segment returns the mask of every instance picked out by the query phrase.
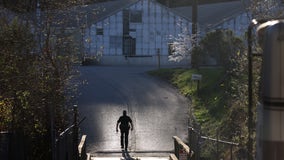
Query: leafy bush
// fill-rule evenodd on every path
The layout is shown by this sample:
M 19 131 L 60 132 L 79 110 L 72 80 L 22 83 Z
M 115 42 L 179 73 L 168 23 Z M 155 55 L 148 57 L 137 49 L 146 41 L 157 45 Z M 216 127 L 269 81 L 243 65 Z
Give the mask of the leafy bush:
M 245 158 L 247 150 L 246 145 L 248 139 L 247 122 L 248 117 L 247 110 L 247 67 L 247 58 L 244 45 L 237 37 L 230 37 L 237 43 L 221 43 L 212 40 L 211 34 L 200 41 L 207 50 L 211 48 L 218 48 L 219 45 L 230 45 L 221 47 L 229 50 L 224 50 L 223 54 L 228 53 L 222 57 L 224 57 L 222 67 L 217 67 L 193 69 L 163 69 L 150 72 L 150 74 L 164 78 L 178 88 L 182 94 L 190 98 L 192 103 L 191 108 L 196 121 L 198 122 L 201 127 L 202 135 L 214 137 L 218 137 L 224 140 L 231 141 L 239 143 L 239 146 L 234 149 L 234 153 L 235 158 Z M 228 145 L 219 145 L 217 154 L 215 143 L 206 143 L 204 142 L 201 149 L 201 155 L 204 157 L 225 157 L 229 155 Z M 258 98 L 258 82 L 259 78 L 261 61 L 256 59 L 254 66 L 254 79 L 256 80 L 253 87 L 254 89 L 254 93 L 253 97 Z M 199 90 L 197 90 L 196 83 L 191 80 L 192 74 L 202 74 L 202 79 L 200 83 Z M 218 31 L 219 33 L 211 33 L 217 37 L 222 32 Z M 235 49 L 231 49 L 232 45 L 234 44 Z M 206 50 L 200 49 L 199 53 Z M 223 154 L 219 154 L 221 150 Z
M 51 159 L 51 132 L 57 134 L 66 128 L 68 121 L 68 107 L 66 107 L 66 90 L 70 75 L 71 70 L 68 56 L 64 56 L 57 54 L 55 55 L 51 50 L 45 49 L 40 53 L 31 52 L 36 50 L 34 36 L 30 30 L 28 25 L 15 19 L 12 22 L 2 19 L 1 22 L 6 22 L 0 24 L 0 110 L 0 130 L 5 131 L 25 137 L 23 140 L 26 159 Z M 51 130 L 51 123 L 55 126 Z

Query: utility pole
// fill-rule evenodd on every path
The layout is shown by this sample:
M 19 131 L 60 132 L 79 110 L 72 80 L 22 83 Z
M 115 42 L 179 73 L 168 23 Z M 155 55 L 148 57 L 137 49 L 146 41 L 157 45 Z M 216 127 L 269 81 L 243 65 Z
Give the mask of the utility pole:
M 253 82 L 252 84 L 253 78 L 253 60 L 252 41 L 253 43 L 252 35 L 252 31 L 254 27 L 259 23 L 254 19 L 254 21 L 253 19 L 248 27 L 248 35 L 247 39 L 248 49 L 247 57 L 248 61 L 248 120 L 247 124 L 248 128 L 248 133 L 247 150 L 248 150 L 247 157 L 248 160 L 253 160 L 253 137 L 252 139 L 253 131 L 253 87 Z
M 251 24 L 248 29 L 248 52 L 247 56 L 248 60 L 248 140 L 247 144 L 248 154 L 247 156 L 248 160 L 252 160 L 253 158 L 252 154 L 253 150 L 252 129 L 253 125 L 253 121 L 252 116 L 253 118 L 252 108 L 253 102 L 252 93 L 253 95 L 252 86 L 252 78 L 253 80 L 252 73 L 252 39 L 251 35 L 252 33 L 252 29 L 254 26 L 255 25 Z
M 195 47 L 197 44 L 197 30 L 198 14 L 198 3 L 197 1 L 199 0 L 193 0 L 192 3 L 192 28 L 193 42 L 192 46 Z
M 192 50 L 191 53 L 191 58 L 194 53 L 195 55 L 196 50 L 195 49 L 197 45 L 198 38 L 197 37 L 197 30 L 198 14 L 198 0 L 192 0 L 192 23 L 191 40 L 192 40 L 191 45 Z M 200 62 L 197 62 L 197 65 L 193 65 L 194 68 L 199 68 L 198 63 Z M 190 60 L 190 64 L 192 64 L 192 60 Z

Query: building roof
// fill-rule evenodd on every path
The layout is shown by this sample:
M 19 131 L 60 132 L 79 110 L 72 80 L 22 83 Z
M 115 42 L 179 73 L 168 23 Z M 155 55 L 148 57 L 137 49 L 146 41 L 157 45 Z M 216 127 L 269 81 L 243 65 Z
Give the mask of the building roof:
M 214 27 L 219 24 L 225 21 L 242 13 L 246 13 L 247 4 L 242 0 L 236 0 L 238 1 L 223 2 L 219 3 L 207 4 L 198 5 L 198 23 L 201 28 L 208 29 Z M 95 7 L 97 10 L 93 17 L 94 19 L 89 19 L 88 22 L 96 22 L 101 20 L 121 10 L 130 6 L 140 0 L 115 0 L 111 1 L 84 6 L 78 7 L 78 9 L 82 9 L 85 11 L 83 12 L 88 12 L 88 18 L 93 16 L 89 16 L 92 11 Z M 192 17 L 192 7 L 190 6 L 183 6 L 185 7 L 170 8 L 168 9 L 178 15 L 183 17 L 191 21 Z
M 74 27 L 81 27 L 84 23 L 88 26 L 94 23 L 102 20 L 136 3 L 141 0 L 114 0 L 110 1 L 92 4 L 78 6 L 71 8 L 66 11 L 53 11 L 54 18 L 54 22 L 60 25 L 58 22 L 64 21 L 65 26 Z M 237 1 L 200 5 L 198 7 L 198 23 L 200 27 L 207 29 L 215 26 L 221 23 L 226 20 L 246 11 L 246 7 L 241 0 Z M 169 8 L 157 2 L 160 5 L 167 8 L 171 11 L 191 21 L 192 17 L 192 7 L 188 6 L 175 8 Z M 34 14 L 33 19 L 37 17 Z M 42 17 L 44 14 L 46 13 L 42 12 Z
M 107 17 L 112 15 L 125 8 L 140 0 L 113 0 L 111 1 L 104 2 L 92 4 L 80 6 L 78 6 L 73 9 L 72 9 L 74 14 L 82 13 L 83 15 L 87 15 L 88 20 L 86 21 L 91 22 L 97 22 Z
M 25 14 L 25 17 L 27 17 L 34 22 L 38 21 L 37 20 L 37 16 L 41 17 L 42 21 L 44 21 L 49 18 L 51 18 L 53 23 L 53 26 L 63 26 L 73 28 L 79 28 L 83 26 L 84 25 L 90 25 L 103 19 L 121 10 L 122 9 L 127 7 L 138 1 L 139 0 L 113 0 L 111 1 L 77 6 L 70 8 L 62 10 L 58 10 L 40 11 L 38 15 L 36 12 Z
M 213 27 L 229 19 L 242 13 L 246 12 L 246 4 L 240 1 L 234 1 L 230 2 L 226 2 L 210 4 L 199 5 L 198 8 L 198 23 L 200 27 L 208 29 Z M 172 9 L 181 14 L 182 14 L 191 20 L 192 18 L 192 7 L 190 6 L 187 6 L 183 7 L 179 7 Z

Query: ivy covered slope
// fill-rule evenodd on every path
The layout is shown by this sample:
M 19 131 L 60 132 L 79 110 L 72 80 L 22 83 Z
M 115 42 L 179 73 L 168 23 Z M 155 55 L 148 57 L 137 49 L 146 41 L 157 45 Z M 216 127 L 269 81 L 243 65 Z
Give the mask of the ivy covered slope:
M 232 123 L 226 120 L 230 119 L 233 120 L 231 116 L 236 108 L 228 104 L 234 100 L 230 100 L 231 95 L 228 93 L 230 88 L 235 88 L 226 85 L 230 85 L 226 78 L 225 74 L 226 70 L 223 68 L 217 67 L 219 68 L 212 68 L 190 69 L 181 68 L 169 69 L 161 69 L 148 72 L 152 75 L 157 76 L 167 81 L 177 87 L 181 93 L 190 99 L 192 103 L 191 105 L 194 117 L 197 122 L 202 128 L 204 134 L 211 134 L 215 135 L 215 129 L 220 127 L 228 123 L 229 127 Z M 198 74 L 202 75 L 202 79 L 199 84 L 199 89 L 196 81 L 192 80 L 192 74 Z M 245 111 L 243 107 L 238 109 L 240 109 L 240 113 L 244 113 Z M 242 121 L 238 124 L 243 124 L 243 119 Z M 234 122 L 238 123 L 237 121 Z
M 242 148 L 246 148 L 247 131 L 246 126 L 246 119 L 245 97 L 240 97 L 236 99 L 232 97 L 239 97 L 236 95 L 230 95 L 230 90 L 238 89 L 237 83 L 225 76 L 226 70 L 223 68 L 205 68 L 197 70 L 195 69 L 185 69 L 180 68 L 176 69 L 162 69 L 150 72 L 151 75 L 154 75 L 166 80 L 178 88 L 182 94 L 188 97 L 192 103 L 190 107 L 191 114 L 190 117 L 194 116 L 194 120 L 201 128 L 202 135 L 216 138 L 217 133 L 220 139 L 241 143 L 238 150 L 242 150 Z M 201 147 L 201 157 L 210 157 L 215 154 L 214 143 L 204 145 Z M 197 82 L 191 80 L 192 74 L 202 74 L 202 79 L 200 83 L 199 90 L 197 90 Z M 229 152 L 224 145 L 223 148 L 218 148 L 223 153 L 229 153 Z M 241 90 L 245 89 L 244 85 Z
M 196 67 L 190 69 L 186 68 L 162 69 L 151 71 L 149 74 L 159 77 L 169 82 L 178 88 L 182 94 L 188 97 L 192 103 L 190 107 L 191 113 L 201 128 L 202 135 L 214 137 L 218 134 L 218 138 L 239 143 L 238 152 L 246 151 L 247 136 L 247 114 L 247 65 L 246 50 L 242 41 L 229 32 L 225 31 L 216 31 L 208 34 L 201 40 L 199 46 L 192 52 L 192 57 Z M 216 59 L 217 65 L 213 67 L 200 67 L 208 60 L 204 57 L 212 57 Z M 197 82 L 192 80 L 192 74 L 199 74 L 203 76 L 199 84 L 199 89 L 197 89 Z M 257 80 L 259 76 L 258 66 L 254 68 L 254 79 Z M 257 97 L 257 83 L 254 83 L 254 97 Z M 261 61 L 256 61 L 254 66 L 260 65 Z

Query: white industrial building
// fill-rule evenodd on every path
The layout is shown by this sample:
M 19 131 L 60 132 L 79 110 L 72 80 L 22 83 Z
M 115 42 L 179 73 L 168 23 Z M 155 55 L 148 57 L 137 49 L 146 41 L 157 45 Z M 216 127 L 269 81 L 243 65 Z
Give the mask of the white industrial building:
M 173 37 L 177 38 L 179 34 L 182 34 L 185 28 L 188 32 L 185 34 L 191 34 L 191 7 L 169 8 L 153 0 L 118 0 L 107 3 L 90 5 L 83 8 L 85 12 L 89 12 L 85 17 L 85 23 L 84 18 L 79 21 L 85 24 L 84 40 L 85 46 L 84 51 L 87 56 L 95 56 L 100 55 L 100 64 L 115 65 L 119 64 L 122 65 L 130 64 L 137 65 L 186 65 L 190 66 L 191 61 L 189 57 L 180 62 L 175 62 L 169 61 L 168 57 L 172 51 Z M 207 32 L 214 29 L 231 29 L 241 36 L 245 32 L 250 20 L 241 1 L 203 5 L 198 6 L 198 26 L 199 34 L 202 35 Z M 98 12 L 94 13 L 94 6 L 100 6 Z
M 101 58 L 101 63 L 108 64 L 133 64 L 140 65 L 138 64 L 155 65 L 172 65 L 177 63 L 168 61 L 168 54 L 169 56 L 173 39 L 169 37 L 174 37 L 181 33 L 183 28 L 191 28 L 191 23 L 187 18 L 177 14 L 168 8 L 152 0 L 137 0 L 133 2 L 130 2 L 123 7 L 116 11 L 114 11 L 102 19 L 93 24 L 90 24 L 85 33 L 85 40 L 86 38 L 85 47 L 86 52 L 90 55 L 103 54 Z M 190 64 L 190 60 L 185 60 L 179 64 Z

